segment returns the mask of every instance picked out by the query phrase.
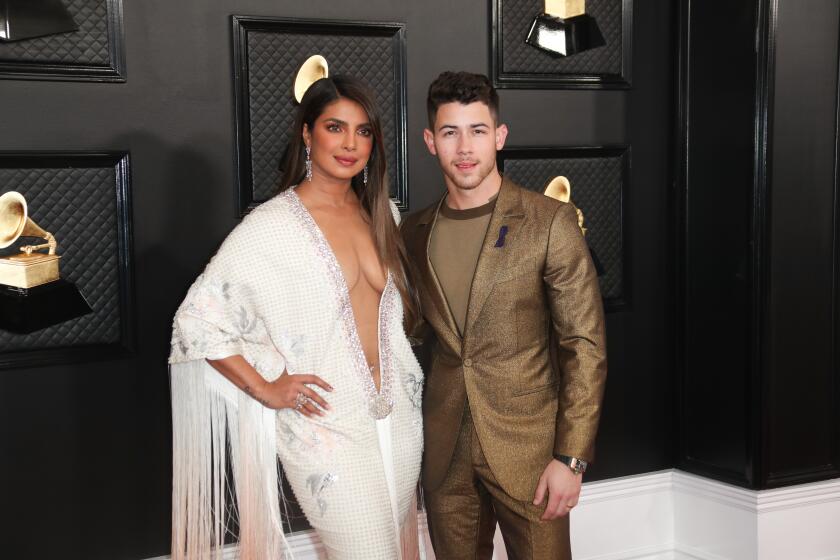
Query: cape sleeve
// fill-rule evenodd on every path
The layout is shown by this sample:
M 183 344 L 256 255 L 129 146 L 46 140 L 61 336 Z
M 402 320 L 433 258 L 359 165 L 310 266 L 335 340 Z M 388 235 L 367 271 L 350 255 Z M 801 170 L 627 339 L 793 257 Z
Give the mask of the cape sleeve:
M 238 354 L 245 356 L 246 352 L 245 344 L 250 340 L 257 342 L 257 335 L 263 329 L 254 307 L 253 299 L 246 286 L 238 285 L 233 281 L 218 277 L 210 271 L 205 271 L 191 286 L 174 319 L 170 363 L 176 363 L 199 359 L 219 359 Z
M 170 365 L 196 360 L 219 359 L 240 354 L 266 379 L 271 380 L 283 373 L 286 363 L 281 348 L 276 347 L 261 314 L 260 290 L 278 290 L 278 285 L 256 285 L 264 275 L 262 257 L 251 249 L 252 239 L 265 239 L 269 234 L 271 218 L 258 208 L 250 215 L 230 234 L 206 268 L 189 289 L 173 320 Z M 276 333 L 276 340 L 284 340 L 280 333 Z
M 265 264 L 252 249 L 252 240 L 266 238 L 271 222 L 278 218 L 261 207 L 253 212 L 230 234 L 206 268 L 190 288 L 174 318 L 170 362 L 170 383 L 173 429 L 172 560 L 219 557 L 233 522 L 239 522 L 238 548 L 242 558 L 292 558 L 283 530 L 280 504 L 283 499 L 277 469 L 276 411 L 265 407 L 230 382 L 206 361 L 240 354 L 266 379 L 271 380 L 284 372 L 285 360 L 280 350 L 274 346 L 260 314 L 259 279 Z

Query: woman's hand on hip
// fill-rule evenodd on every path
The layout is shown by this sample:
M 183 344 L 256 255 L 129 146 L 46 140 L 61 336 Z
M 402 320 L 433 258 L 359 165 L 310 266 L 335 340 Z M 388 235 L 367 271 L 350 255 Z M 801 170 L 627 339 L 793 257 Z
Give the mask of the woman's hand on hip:
M 207 362 L 215 369 L 250 396 L 268 408 L 275 409 L 292 408 L 309 417 L 316 415 L 323 416 L 325 411 L 330 409 L 328 403 L 309 386 L 316 385 L 329 392 L 333 390 L 331 386 L 318 376 L 310 374 L 290 374 L 285 371 L 275 380 L 270 382 L 260 375 L 242 355 L 238 354 L 219 359 L 208 359 Z
M 308 417 L 317 416 L 323 416 L 330 406 L 310 385 L 315 385 L 331 393 L 333 389 L 328 383 L 318 376 L 313 374 L 293 374 L 285 373 L 271 382 L 266 381 L 255 396 L 264 406 L 275 409 L 291 408 Z

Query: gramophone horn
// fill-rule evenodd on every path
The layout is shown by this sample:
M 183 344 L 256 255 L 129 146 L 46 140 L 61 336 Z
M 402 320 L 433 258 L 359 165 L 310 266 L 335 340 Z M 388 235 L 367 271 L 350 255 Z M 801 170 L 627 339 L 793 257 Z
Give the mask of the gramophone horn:
M 19 192 L 11 191 L 0 196 L 0 248 L 6 248 L 17 240 L 23 232 L 27 221 L 27 205 L 24 197 Z
M 39 227 L 28 215 L 27 203 L 23 195 L 15 191 L 10 191 L 0 196 L 0 248 L 5 248 L 11 245 L 21 236 L 30 237 L 40 237 L 45 239 L 51 255 L 55 254 L 57 244 L 53 235 Z
M 570 197 L 571 189 L 569 180 L 564 176 L 558 176 L 551 179 L 544 189 L 544 195 L 554 198 L 563 202 L 570 202 Z
M 313 55 L 304 62 L 297 73 L 294 83 L 294 96 L 297 102 L 300 103 L 305 93 L 312 84 L 320 79 L 328 77 L 328 64 L 325 58 L 320 55 Z

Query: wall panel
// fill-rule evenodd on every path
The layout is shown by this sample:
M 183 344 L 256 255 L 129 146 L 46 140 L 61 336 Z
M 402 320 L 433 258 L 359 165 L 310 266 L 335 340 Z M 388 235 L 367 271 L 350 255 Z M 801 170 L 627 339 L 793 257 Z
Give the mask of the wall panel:
M 15 368 L 0 372 L 0 471 L 4 500 L 0 521 L 7 530 L 3 551 L 12 558 L 134 560 L 167 554 L 169 545 L 171 446 L 167 357 L 172 316 L 190 284 L 239 218 L 231 15 L 405 23 L 407 202 L 410 212 L 436 201 L 444 190 L 439 168 L 421 141 L 426 121 L 425 96 L 428 85 L 442 70 L 490 71 L 490 2 L 461 3 L 441 0 L 413 3 L 380 0 L 336 2 L 329 0 L 146 0 L 123 5 L 127 82 L 115 84 L 7 79 L 0 88 L 0 107 L 4 107 L 0 150 L 123 151 L 131 152 L 137 342 L 133 355 L 43 367 Z M 634 65 L 633 89 L 615 91 L 501 90 L 502 115 L 509 125 L 511 146 L 633 145 L 632 195 L 626 212 L 634 218 L 624 249 L 633 265 L 626 280 L 633 288 L 633 307 L 609 314 L 610 376 L 597 453 L 588 481 L 669 468 L 673 455 L 673 385 L 668 198 L 673 68 L 671 2 L 657 0 L 634 5 L 633 57 L 642 63 Z

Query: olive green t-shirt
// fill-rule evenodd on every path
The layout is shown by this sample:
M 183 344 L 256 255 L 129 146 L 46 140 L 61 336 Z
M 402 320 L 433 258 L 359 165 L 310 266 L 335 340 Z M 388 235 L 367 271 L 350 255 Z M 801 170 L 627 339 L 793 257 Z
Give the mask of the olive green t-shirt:
M 464 210 L 458 210 L 448 207 L 445 200 L 441 206 L 431 236 L 429 250 L 429 258 L 458 328 L 459 334 L 463 334 L 466 318 L 472 282 L 478 259 L 496 201 L 495 197 L 482 206 Z

